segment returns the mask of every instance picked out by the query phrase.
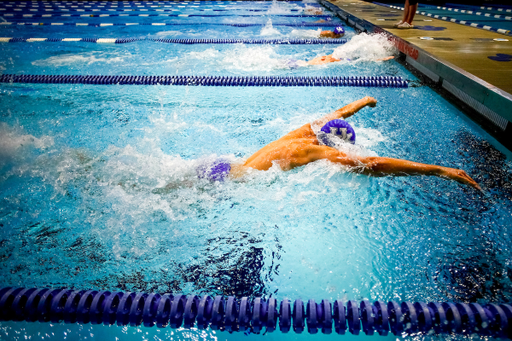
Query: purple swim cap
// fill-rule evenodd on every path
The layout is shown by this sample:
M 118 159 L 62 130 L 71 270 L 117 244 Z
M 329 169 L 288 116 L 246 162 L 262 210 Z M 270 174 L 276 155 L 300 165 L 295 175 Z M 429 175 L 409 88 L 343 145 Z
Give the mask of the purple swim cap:
M 336 139 L 334 137 L 338 138 L 345 142 L 355 144 L 355 140 L 356 136 L 355 132 L 351 125 L 344 120 L 339 119 L 335 119 L 328 122 L 321 128 L 321 132 L 318 134 L 318 139 L 324 144 L 334 148 Z
M 345 31 L 343 27 L 339 26 L 340 27 L 336 27 L 333 31 L 334 34 L 339 35 L 344 35 L 345 33 Z

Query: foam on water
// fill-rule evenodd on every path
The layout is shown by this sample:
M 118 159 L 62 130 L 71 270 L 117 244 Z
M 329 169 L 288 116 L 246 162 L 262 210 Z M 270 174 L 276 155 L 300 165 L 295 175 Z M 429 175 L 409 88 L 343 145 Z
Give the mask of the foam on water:
M 320 15 L 324 13 L 323 8 L 319 7 L 306 5 L 304 9 L 304 13 L 306 14 L 315 15 Z
M 266 24 L 262 29 L 260 35 L 263 36 L 270 36 L 281 35 L 281 34 L 278 30 L 273 27 L 271 18 L 270 20 L 269 18 Z
M 246 71 L 256 71 L 254 70 L 263 71 L 270 71 L 274 69 L 282 67 L 283 64 L 282 59 L 283 58 L 276 53 L 276 48 L 271 46 L 261 46 L 253 47 L 239 46 L 234 49 L 234 53 L 226 56 L 222 60 L 228 69 L 238 69 Z
M 322 29 L 318 28 L 320 29 L 315 30 L 299 29 L 294 29 L 290 32 L 290 36 L 298 37 L 303 38 L 319 38 L 321 33 Z
M 160 31 L 155 34 L 156 36 L 161 37 L 165 37 L 172 36 L 172 37 L 181 35 L 184 34 L 180 31 L 175 31 L 172 30 L 168 31 Z
M 0 121 L 0 167 L 13 158 L 17 156 L 22 156 L 26 153 L 29 153 L 31 148 L 44 149 L 51 147 L 54 143 L 53 137 L 45 136 L 38 138 L 32 135 L 24 133 L 22 127 L 12 127 Z
M 370 34 L 362 33 L 352 37 L 347 43 L 335 48 L 332 56 L 339 59 L 349 59 L 352 61 L 356 60 L 363 61 L 373 61 L 380 58 L 384 58 L 396 54 L 396 49 L 392 43 L 388 40 L 386 36 L 379 34 Z
M 116 57 L 106 56 L 102 57 L 103 53 L 99 52 L 86 52 L 88 53 L 74 54 L 65 54 L 51 57 L 44 59 L 34 61 L 31 65 L 38 66 L 59 66 L 74 65 L 83 64 L 90 65 L 96 63 L 107 63 L 107 64 L 124 62 L 126 58 L 131 57 L 127 54 L 122 57 Z
M 268 8 L 267 13 L 269 15 L 284 14 L 288 14 L 292 13 L 291 9 L 297 8 L 297 6 L 283 2 L 279 2 L 275 0 L 273 0 L 272 5 Z

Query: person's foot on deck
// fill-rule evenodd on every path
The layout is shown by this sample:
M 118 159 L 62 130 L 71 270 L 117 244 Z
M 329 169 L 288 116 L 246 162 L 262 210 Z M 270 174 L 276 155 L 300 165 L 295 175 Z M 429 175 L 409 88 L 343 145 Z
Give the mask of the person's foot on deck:
M 409 29 L 414 28 L 414 26 L 406 22 L 404 22 L 402 23 L 398 25 L 397 24 L 397 28 L 402 29 Z
M 395 28 L 404 23 L 403 19 L 402 21 L 401 19 L 399 22 L 394 24 L 393 27 L 395 27 Z

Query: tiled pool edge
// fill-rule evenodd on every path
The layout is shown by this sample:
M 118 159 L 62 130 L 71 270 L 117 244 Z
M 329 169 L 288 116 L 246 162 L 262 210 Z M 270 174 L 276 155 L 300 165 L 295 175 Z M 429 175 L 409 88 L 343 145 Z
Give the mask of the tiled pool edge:
M 320 3 L 335 13 L 349 25 L 363 32 L 386 34 L 395 44 L 399 51 L 406 56 L 406 62 L 415 70 L 433 82 L 452 96 L 466 105 L 482 118 L 481 122 L 484 128 L 495 128 L 487 129 L 494 137 L 512 151 L 512 95 L 462 69 L 427 52 L 413 44 L 366 20 L 357 17 L 327 0 L 319 0 Z

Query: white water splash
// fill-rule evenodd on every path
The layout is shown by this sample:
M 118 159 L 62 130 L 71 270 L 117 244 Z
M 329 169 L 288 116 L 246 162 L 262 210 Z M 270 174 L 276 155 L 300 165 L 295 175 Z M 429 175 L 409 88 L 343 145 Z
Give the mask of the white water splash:
M 272 36 L 281 35 L 281 34 L 278 30 L 273 27 L 271 18 L 269 19 L 266 24 L 262 29 L 260 35 L 263 36 Z
M 92 53 L 74 54 L 67 54 L 56 56 L 54 56 L 44 59 L 37 60 L 33 62 L 32 61 L 32 65 L 41 66 L 59 66 L 72 65 L 83 64 L 90 65 L 94 63 L 119 63 L 124 62 L 127 56 L 123 57 L 104 57 L 98 56 L 91 52 Z
M 293 29 L 290 34 L 291 36 L 303 38 L 319 38 L 321 33 L 322 29 L 318 28 L 320 29 L 314 30 L 309 30 Z
M 325 13 L 321 7 L 318 7 L 306 5 L 304 9 L 304 13 L 306 14 L 313 15 L 321 15 Z
M 184 34 L 180 31 L 159 31 L 161 32 L 157 32 L 155 35 L 160 37 L 177 36 Z
M 393 44 L 389 41 L 385 35 L 361 33 L 352 37 L 352 39 L 345 44 L 341 45 L 334 50 L 332 54 L 334 58 L 343 59 L 348 59 L 352 61 L 358 60 L 359 61 L 374 61 L 378 59 L 387 57 L 396 54 L 396 49 Z
M 0 166 L 8 160 L 32 148 L 41 149 L 47 148 L 53 146 L 54 142 L 54 138 L 47 136 L 43 136 L 39 138 L 29 134 L 26 134 L 20 127 L 12 127 L 4 123 L 0 123 Z
M 267 11 L 267 14 L 271 15 L 282 14 L 288 14 L 292 13 L 291 10 L 295 6 L 290 6 L 289 4 L 281 2 L 280 4 L 277 0 L 273 0 L 272 4 Z
M 291 59 L 276 53 L 276 47 L 266 45 L 268 46 L 255 46 L 248 47 L 242 46 L 235 48 L 232 54 L 225 57 L 222 61 L 227 69 L 235 69 L 247 71 L 269 71 L 277 69 L 288 68 L 287 61 Z
M 197 51 L 189 52 L 187 55 L 188 58 L 201 59 L 215 59 L 222 58 L 223 54 L 219 51 L 212 47 L 207 49 L 203 51 Z

